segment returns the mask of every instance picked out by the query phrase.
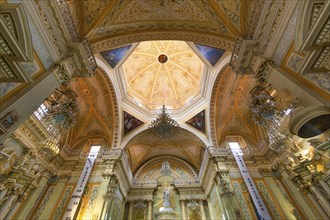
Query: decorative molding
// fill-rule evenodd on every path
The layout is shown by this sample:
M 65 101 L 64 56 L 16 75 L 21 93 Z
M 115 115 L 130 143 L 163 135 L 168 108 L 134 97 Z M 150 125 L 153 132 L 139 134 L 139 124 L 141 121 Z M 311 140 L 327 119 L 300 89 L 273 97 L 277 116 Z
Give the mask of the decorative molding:
M 203 34 L 194 33 L 188 32 L 190 33 L 179 31 L 175 32 L 165 31 L 156 32 L 138 33 L 121 36 L 114 37 L 110 37 L 106 40 L 103 40 L 93 43 L 92 46 L 93 53 L 97 53 L 103 51 L 119 47 L 124 45 L 131 44 L 137 42 L 143 41 L 160 40 L 178 40 L 189 41 L 222 49 L 232 51 L 234 47 L 234 43 L 228 40 L 225 40 L 221 37 L 210 36 Z

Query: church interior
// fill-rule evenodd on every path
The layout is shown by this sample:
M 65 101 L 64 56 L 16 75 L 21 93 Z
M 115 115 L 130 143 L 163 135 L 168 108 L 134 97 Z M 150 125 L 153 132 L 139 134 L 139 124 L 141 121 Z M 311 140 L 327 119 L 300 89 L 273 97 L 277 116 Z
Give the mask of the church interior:
M 275 219 L 308 220 L 330 219 L 330 0 L 6 0 L 0 0 L 0 219 L 47 219 L 154 220 Z

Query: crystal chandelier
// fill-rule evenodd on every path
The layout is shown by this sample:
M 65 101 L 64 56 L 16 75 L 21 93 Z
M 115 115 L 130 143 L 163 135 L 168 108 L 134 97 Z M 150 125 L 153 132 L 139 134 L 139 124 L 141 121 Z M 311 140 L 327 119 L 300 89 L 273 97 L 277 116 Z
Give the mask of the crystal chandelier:
M 164 84 L 163 86 L 163 105 L 160 113 L 155 120 L 153 120 L 149 126 L 148 126 L 151 131 L 157 136 L 164 139 L 167 138 L 171 137 L 175 135 L 179 132 L 180 128 L 179 124 L 174 120 L 170 117 L 169 113 L 168 113 L 164 103 Z M 164 64 L 168 61 L 168 57 L 164 54 L 160 54 L 158 58 L 159 63 Z M 164 78 L 164 74 L 163 72 L 163 76 Z M 164 83 L 165 79 L 163 79 Z
M 164 104 L 161 110 L 161 112 L 155 120 L 153 120 L 149 126 L 149 129 L 157 136 L 161 138 L 168 138 L 173 136 L 179 132 L 180 127 L 178 123 L 170 117 L 169 113 L 167 113 L 167 110 Z
M 276 102 L 273 96 L 266 91 L 267 87 L 263 87 L 259 85 L 253 88 L 250 92 L 252 96 L 251 101 L 249 108 L 252 115 L 253 120 L 259 125 L 264 127 L 267 131 L 269 141 L 269 145 L 271 149 L 275 151 L 279 151 L 283 150 L 287 143 L 288 137 L 280 132 L 280 128 L 282 123 L 286 117 L 291 111 L 293 107 L 292 105 L 288 105 L 286 109 L 278 110 L 276 107 Z
M 50 137 L 41 143 L 42 147 L 53 156 L 57 155 L 60 150 L 60 140 L 64 133 L 76 124 L 76 120 L 79 112 L 77 101 L 76 102 L 77 95 L 73 90 L 67 89 L 63 91 L 57 88 L 52 95 L 38 108 L 36 116 L 48 131 Z

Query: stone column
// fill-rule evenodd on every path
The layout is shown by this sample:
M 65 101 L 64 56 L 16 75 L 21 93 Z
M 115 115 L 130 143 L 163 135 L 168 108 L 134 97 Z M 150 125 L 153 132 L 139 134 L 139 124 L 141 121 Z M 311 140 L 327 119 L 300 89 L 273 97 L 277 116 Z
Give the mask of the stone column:
M 324 198 L 323 194 L 316 188 L 318 187 L 312 186 L 311 185 L 311 190 L 314 194 L 316 198 L 317 201 L 324 210 L 328 216 L 329 218 L 330 216 L 330 205 L 326 198 Z
M 55 208 L 56 203 L 58 200 L 62 195 L 68 180 L 69 180 L 70 177 L 66 175 L 62 175 L 64 176 L 59 177 L 59 181 L 57 183 L 53 192 L 52 193 L 50 198 L 47 202 L 44 209 L 39 218 L 40 219 L 51 219 L 52 216 L 51 215 L 53 211 L 56 207 Z
M 298 191 L 297 188 L 290 179 L 290 178 L 286 171 L 283 171 L 281 174 L 283 178 L 282 178 L 285 184 L 288 188 L 290 192 L 295 199 L 296 203 L 300 206 L 307 220 L 308 219 L 321 219 L 323 218 L 319 215 L 315 213 L 317 213 L 317 210 L 313 209 L 313 205 L 308 202 L 307 202 L 303 196 L 303 194 Z
M 222 169 L 220 170 L 219 170 L 217 175 L 216 178 L 216 191 L 218 195 L 220 207 L 221 208 L 222 218 L 230 220 L 230 219 L 234 219 L 237 218 L 235 214 L 235 208 L 238 208 L 237 200 L 233 197 L 234 193 L 231 189 L 230 183 L 229 172 L 230 171 Z
M 185 201 L 183 200 L 180 201 L 182 214 L 182 219 L 185 220 L 187 219 L 186 212 Z
M 265 170 L 264 169 L 262 173 L 260 169 L 259 168 L 259 173 L 261 173 L 264 177 L 264 179 L 266 183 L 269 187 L 273 194 L 275 199 L 276 199 L 278 204 L 283 212 L 284 215 L 286 219 L 295 219 L 295 217 L 291 209 L 292 208 L 290 204 L 287 203 L 285 198 L 282 194 L 280 190 L 271 176 L 270 177 L 271 173 L 270 169 Z
M 5 196 L 8 190 L 9 189 L 5 188 L 1 190 L 0 193 L 0 201 L 2 201 L 2 200 Z
M 25 219 L 29 212 L 31 212 L 34 205 L 39 196 L 42 192 L 47 183 L 48 179 L 48 177 L 46 176 L 41 176 L 40 182 L 39 182 L 37 187 L 28 197 L 24 202 L 22 206 L 19 209 L 17 213 L 16 212 L 13 219 Z M 33 190 L 31 189 L 30 189 L 31 191 Z M 31 187 L 30 185 L 29 187 Z
M 319 182 L 320 184 L 327 194 L 327 196 L 330 196 L 330 189 L 329 185 L 325 182 L 321 180 L 319 180 Z
M 25 199 L 28 193 L 21 193 L 23 194 L 19 195 L 14 205 L 10 210 L 5 217 L 7 219 L 14 219 L 13 217 L 16 212 L 20 207 L 22 204 L 22 203 Z
M 0 219 L 5 219 L 5 217 L 12 207 L 14 202 L 16 198 L 16 195 L 12 194 L 9 194 L 8 197 L 8 199 L 4 201 L 5 202 L 1 205 L 0 214 Z
M 202 220 L 206 220 L 206 215 L 204 205 L 204 201 L 202 200 L 199 201 L 200 207 L 200 208 L 202 216 Z
M 148 200 L 148 220 L 152 220 L 153 218 L 153 211 L 152 208 L 153 210 L 152 204 L 153 206 L 153 201 L 152 200 Z
M 0 143 L 7 139 L 27 118 L 34 113 L 35 110 L 43 103 L 45 99 L 51 95 L 56 88 L 60 86 L 60 82 L 55 73 L 60 70 L 56 67 L 53 71 L 49 71 L 43 74 L 36 80 L 30 84 L 20 92 L 8 101 L 2 104 L 0 108 L 0 118 L 4 117 L 8 113 L 18 117 L 18 121 L 9 128 L 7 132 L 0 136 Z
M 129 204 L 128 216 L 128 220 L 133 220 L 133 208 L 134 202 L 132 201 L 130 201 Z
M 217 218 L 215 217 L 212 203 L 211 204 L 209 197 L 207 201 L 209 210 L 210 216 L 212 220 Z
M 101 183 L 100 190 L 97 197 L 93 212 L 95 213 L 97 212 L 100 219 L 104 219 L 100 217 L 105 214 L 104 213 L 104 212 L 106 205 L 107 200 L 104 197 L 104 195 L 106 192 L 107 191 L 108 179 L 103 179 L 103 181 Z

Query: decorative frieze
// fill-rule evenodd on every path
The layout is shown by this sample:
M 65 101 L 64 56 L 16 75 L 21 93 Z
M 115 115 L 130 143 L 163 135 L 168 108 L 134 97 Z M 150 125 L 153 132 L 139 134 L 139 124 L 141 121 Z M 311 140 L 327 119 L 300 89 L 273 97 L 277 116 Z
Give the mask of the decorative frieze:
M 223 39 L 219 37 L 205 35 L 193 33 L 174 32 L 158 33 L 146 33 L 132 34 L 123 36 L 113 37 L 109 39 L 92 44 L 92 49 L 94 53 L 96 53 L 114 48 L 124 45 L 142 41 L 161 40 L 174 40 L 172 39 L 180 40 L 189 41 L 202 44 L 207 45 L 226 50 L 232 51 L 234 47 L 234 43 Z

